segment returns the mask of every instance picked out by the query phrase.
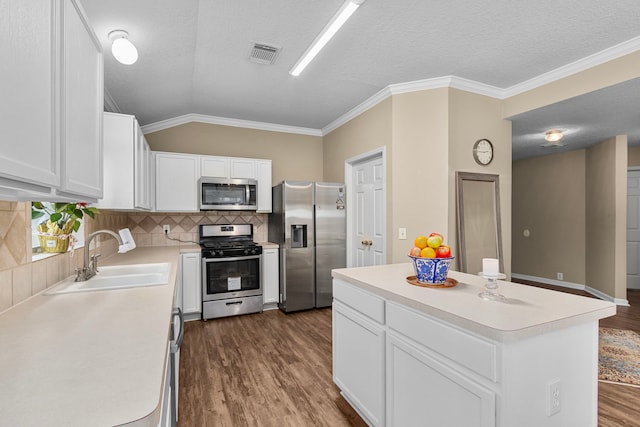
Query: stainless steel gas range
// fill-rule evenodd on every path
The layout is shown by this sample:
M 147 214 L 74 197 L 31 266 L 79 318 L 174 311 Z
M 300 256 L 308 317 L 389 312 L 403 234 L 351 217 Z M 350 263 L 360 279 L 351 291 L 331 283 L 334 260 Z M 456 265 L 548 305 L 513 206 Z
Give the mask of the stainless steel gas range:
M 234 225 L 228 224 L 204 224 L 199 227 L 201 251 L 202 255 L 202 316 L 203 320 L 221 317 L 260 312 L 262 311 L 263 303 L 261 276 L 262 264 L 262 247 L 253 241 L 253 226 L 249 224 Z

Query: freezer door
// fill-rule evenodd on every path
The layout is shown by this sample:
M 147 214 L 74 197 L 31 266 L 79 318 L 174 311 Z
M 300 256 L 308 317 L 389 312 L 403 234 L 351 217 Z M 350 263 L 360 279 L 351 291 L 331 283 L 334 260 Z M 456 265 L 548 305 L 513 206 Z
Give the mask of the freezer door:
M 329 307 L 332 303 L 332 283 L 331 270 L 337 268 L 344 268 L 346 264 L 346 224 L 345 185 L 338 183 L 315 183 L 315 218 L 316 240 L 316 307 Z
M 314 308 L 315 303 L 314 292 L 314 245 L 313 212 L 313 182 L 298 182 L 284 181 L 283 186 L 283 208 L 285 241 L 282 255 L 284 259 L 282 263 L 284 270 L 281 280 L 281 296 L 280 309 L 286 312 L 290 312 Z

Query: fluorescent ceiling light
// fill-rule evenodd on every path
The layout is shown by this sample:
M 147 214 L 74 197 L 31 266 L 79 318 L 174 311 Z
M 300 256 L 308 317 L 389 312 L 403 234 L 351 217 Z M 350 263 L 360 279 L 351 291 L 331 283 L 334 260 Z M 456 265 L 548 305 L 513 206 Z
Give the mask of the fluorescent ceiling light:
M 136 62 L 138 58 L 138 53 L 136 48 L 128 39 L 128 32 L 123 30 L 115 30 L 110 32 L 108 36 L 112 43 L 112 53 L 115 59 L 121 63 L 126 65 L 130 65 Z
M 351 16 L 365 0 L 347 0 L 320 33 L 294 66 L 289 72 L 292 76 L 299 76 L 306 67 Z

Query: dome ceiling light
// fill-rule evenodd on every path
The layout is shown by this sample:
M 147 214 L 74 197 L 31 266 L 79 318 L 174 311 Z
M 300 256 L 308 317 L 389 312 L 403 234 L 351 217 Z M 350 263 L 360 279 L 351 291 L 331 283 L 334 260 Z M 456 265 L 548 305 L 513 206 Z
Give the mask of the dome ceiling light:
M 550 142 L 551 143 L 556 143 L 560 141 L 563 137 L 564 136 L 562 131 L 558 129 L 551 129 L 546 132 L 544 137 L 546 141 Z
M 138 52 L 136 48 L 128 38 L 128 32 L 123 30 L 114 30 L 109 33 L 108 36 L 112 43 L 112 53 L 115 59 L 119 62 L 126 65 L 134 64 L 138 58 Z

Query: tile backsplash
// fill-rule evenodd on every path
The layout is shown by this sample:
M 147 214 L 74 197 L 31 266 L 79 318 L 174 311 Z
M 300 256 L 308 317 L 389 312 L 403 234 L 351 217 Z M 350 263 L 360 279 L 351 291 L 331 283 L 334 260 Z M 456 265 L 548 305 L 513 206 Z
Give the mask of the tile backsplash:
M 81 267 L 83 262 L 83 247 L 76 251 L 53 255 L 43 259 L 32 261 L 31 240 L 32 236 L 31 223 L 31 204 L 27 202 L 18 202 L 0 201 L 0 312 L 22 301 L 52 285 L 72 274 L 77 267 Z M 128 217 L 127 213 L 102 210 L 95 220 L 85 216 L 85 235 L 97 230 L 104 229 L 115 231 L 128 226 Z M 105 236 L 98 236 L 92 243 L 91 253 L 99 251 L 104 258 L 117 251 L 117 242 L 112 238 Z
M 0 201 L 0 312 L 30 297 L 70 275 L 83 263 L 83 249 L 63 254 L 59 254 L 35 261 L 31 261 L 31 210 L 29 202 L 20 202 Z M 198 225 L 203 224 L 253 224 L 254 241 L 267 241 L 268 233 L 268 215 L 246 212 L 215 211 L 190 213 L 164 213 L 122 212 L 102 210 L 95 219 L 85 217 L 85 235 L 101 229 L 116 231 L 128 226 L 138 246 L 190 245 L 198 242 Z M 104 258 L 117 252 L 117 240 L 100 234 L 92 243 L 91 252 L 99 252 Z M 164 235 L 163 225 L 170 225 L 169 239 Z
M 190 245 L 198 242 L 198 229 L 200 224 L 253 224 L 254 241 L 267 241 L 268 233 L 268 215 L 249 212 L 207 211 L 208 212 L 185 213 L 128 213 L 128 227 L 131 231 L 137 246 Z M 169 225 L 170 231 L 167 238 L 163 231 L 163 225 Z

